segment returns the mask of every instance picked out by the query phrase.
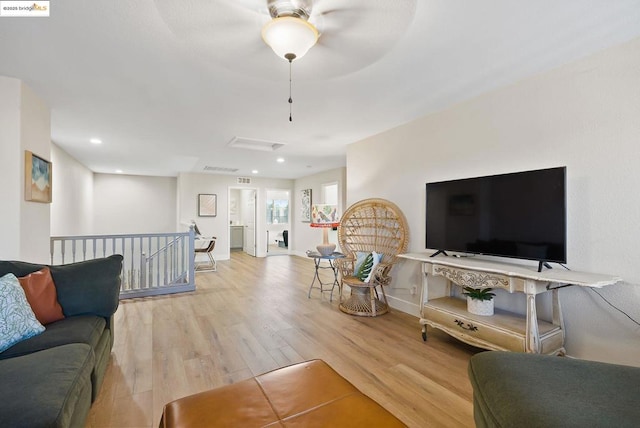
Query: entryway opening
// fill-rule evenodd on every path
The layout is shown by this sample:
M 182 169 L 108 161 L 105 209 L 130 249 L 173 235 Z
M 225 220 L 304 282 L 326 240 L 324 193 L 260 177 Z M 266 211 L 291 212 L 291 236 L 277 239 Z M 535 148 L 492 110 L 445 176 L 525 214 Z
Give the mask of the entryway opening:
M 267 189 L 266 194 L 266 252 L 267 256 L 289 254 L 289 243 L 291 238 L 290 217 L 290 194 L 289 190 L 277 189 Z

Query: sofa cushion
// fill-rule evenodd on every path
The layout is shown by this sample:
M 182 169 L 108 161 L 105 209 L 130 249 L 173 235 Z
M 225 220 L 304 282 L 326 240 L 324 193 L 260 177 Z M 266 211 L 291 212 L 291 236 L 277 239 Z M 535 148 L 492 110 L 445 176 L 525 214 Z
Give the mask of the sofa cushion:
M 64 318 L 63 312 L 57 298 L 56 288 L 52 278 L 48 266 L 18 279 L 24 291 L 27 299 L 36 317 L 41 324 L 45 325 Z
M 45 331 L 39 335 L 22 341 L 0 353 L 0 359 L 10 358 L 28 354 L 57 346 L 75 343 L 81 343 L 89 345 L 93 349 L 95 349 L 106 326 L 106 320 L 101 317 L 90 315 L 70 317 L 47 325 Z
M 50 271 L 56 286 L 58 300 L 63 310 L 64 315 L 68 317 L 76 315 L 89 314 L 99 315 L 107 318 L 114 314 L 119 304 L 120 277 L 123 259 L 121 255 L 114 255 L 107 257 L 63 265 L 50 266 Z M 0 261 L 0 275 L 7 273 L 12 273 L 19 277 L 42 269 L 44 265 L 15 261 Z
M 532 354 L 491 351 L 477 354 L 471 358 L 468 371 L 474 394 L 474 416 L 477 427 L 520 427 L 524 428 L 549 427 L 637 427 L 640 420 L 640 368 L 553 356 Z
M 7 359 L 0 361 L 0 370 L 2 377 L 0 384 L 0 427 L 60 427 L 83 426 L 91 404 L 91 388 L 90 375 L 94 365 L 94 353 L 87 344 L 71 344 L 42 351 L 18 358 Z
M 15 275 L 11 274 L 7 274 L 0 278 L 0 353 L 6 349 L 24 340 L 39 334 L 44 331 L 44 327 L 37 320 L 27 300 L 24 292 Z
M 111 329 L 106 329 L 101 336 L 97 345 L 93 349 L 95 356 L 95 363 L 91 378 L 92 384 L 92 403 L 97 398 L 104 379 L 111 355 Z

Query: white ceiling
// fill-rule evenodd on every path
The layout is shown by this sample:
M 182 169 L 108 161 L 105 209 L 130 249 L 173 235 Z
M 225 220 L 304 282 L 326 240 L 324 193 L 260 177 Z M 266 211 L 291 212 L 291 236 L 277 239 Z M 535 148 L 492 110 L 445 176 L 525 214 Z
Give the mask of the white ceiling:
M 50 18 L 0 18 L 0 75 L 20 78 L 47 102 L 52 112 L 52 140 L 95 172 L 113 173 L 118 169 L 130 174 L 175 176 L 180 172 L 202 172 L 205 166 L 239 169 L 232 175 L 247 176 L 256 168 L 263 177 L 296 178 L 345 165 L 346 145 L 488 91 L 640 36 L 640 0 L 350 0 L 314 0 L 312 16 L 322 34 L 318 45 L 293 64 L 293 122 L 289 123 L 288 62 L 277 57 L 260 39 L 261 24 L 268 19 L 266 0 L 112 0 L 100 1 L 58 0 L 50 2 Z M 274 152 L 252 151 L 226 147 L 235 136 L 285 144 Z M 103 139 L 101 146 L 88 143 L 93 136 Z

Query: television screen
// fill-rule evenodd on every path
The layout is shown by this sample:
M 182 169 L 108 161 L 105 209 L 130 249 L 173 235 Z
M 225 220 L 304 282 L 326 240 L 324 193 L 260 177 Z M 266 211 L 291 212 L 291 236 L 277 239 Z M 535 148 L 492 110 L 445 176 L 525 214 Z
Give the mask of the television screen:
M 492 255 L 497 256 L 566 263 L 566 167 L 546 169 L 431 183 L 426 183 L 426 249 Z

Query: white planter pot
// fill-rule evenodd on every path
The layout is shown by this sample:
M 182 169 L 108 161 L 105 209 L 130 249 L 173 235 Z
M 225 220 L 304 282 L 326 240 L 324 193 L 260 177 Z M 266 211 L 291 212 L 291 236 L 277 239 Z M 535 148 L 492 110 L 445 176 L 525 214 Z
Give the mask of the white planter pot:
M 467 296 L 467 311 L 473 314 L 484 316 L 490 316 L 494 314 L 494 300 L 478 300 Z

